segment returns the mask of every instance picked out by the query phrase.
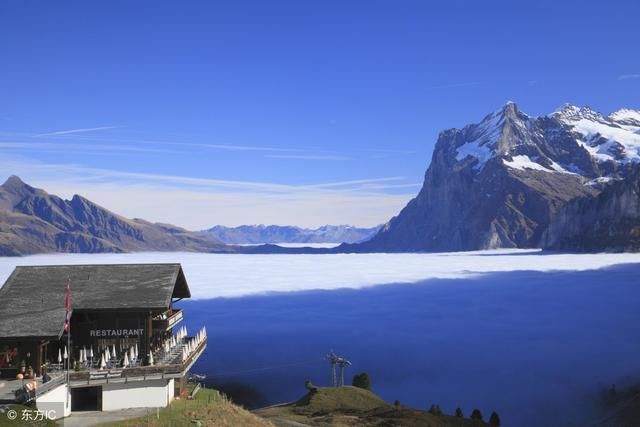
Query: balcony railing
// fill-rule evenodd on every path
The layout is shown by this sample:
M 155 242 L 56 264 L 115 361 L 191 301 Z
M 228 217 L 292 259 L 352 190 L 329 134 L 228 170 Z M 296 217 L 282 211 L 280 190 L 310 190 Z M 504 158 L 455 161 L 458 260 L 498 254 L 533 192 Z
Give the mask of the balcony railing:
M 165 313 L 164 316 L 167 316 L 164 318 L 154 318 L 152 321 L 152 328 L 155 330 L 163 330 L 165 331 L 171 329 L 181 321 L 183 320 L 183 311 L 180 309 L 176 309 L 170 314 Z
M 191 367 L 203 352 L 207 344 L 207 340 L 205 337 L 193 350 L 182 363 L 163 364 L 104 370 L 98 370 L 94 369 L 88 370 L 74 371 L 70 372 L 70 380 L 73 386 L 79 383 L 89 384 L 100 383 L 140 381 L 151 379 L 178 378 L 184 376 Z
M 15 401 L 19 403 L 26 403 L 34 400 L 65 383 L 65 376 L 63 373 L 59 373 L 52 377 L 50 381 L 43 383 L 39 380 L 36 381 L 36 388 L 29 390 L 23 385 L 18 389 L 14 391 Z

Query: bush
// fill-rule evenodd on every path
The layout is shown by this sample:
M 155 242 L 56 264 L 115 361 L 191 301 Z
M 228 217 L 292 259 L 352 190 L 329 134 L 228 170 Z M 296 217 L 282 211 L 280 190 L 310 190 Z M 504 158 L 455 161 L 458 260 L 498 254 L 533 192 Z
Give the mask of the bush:
M 400 406 L 400 402 L 399 400 L 395 400 L 394 405 L 396 408 L 397 410 Z
M 497 427 L 501 425 L 500 423 L 500 419 L 497 413 L 494 410 L 491 415 L 489 420 L 489 424 L 492 426 L 496 426 Z
M 470 418 L 473 420 L 482 420 L 483 418 L 481 411 L 478 409 L 474 409 L 472 413 Z
M 437 416 L 441 416 L 444 414 L 439 406 L 434 404 L 435 405 L 432 405 L 428 411 L 431 414 Z
M 352 382 L 352 385 L 356 387 L 368 390 L 372 389 L 371 388 L 371 383 L 369 375 L 365 372 L 362 373 L 354 375 Z
M 456 408 L 455 412 L 455 416 L 459 418 L 463 418 L 464 417 L 461 408 L 457 407 L 459 408 Z
M 304 385 L 307 390 L 309 390 L 309 392 L 313 394 L 313 393 L 317 392 L 317 387 L 313 385 L 310 379 L 307 379 Z

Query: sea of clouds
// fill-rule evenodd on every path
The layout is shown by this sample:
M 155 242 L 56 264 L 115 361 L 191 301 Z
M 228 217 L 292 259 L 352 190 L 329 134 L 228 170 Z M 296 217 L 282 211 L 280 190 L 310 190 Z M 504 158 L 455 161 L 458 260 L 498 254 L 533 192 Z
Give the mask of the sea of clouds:
M 574 271 L 595 270 L 617 264 L 640 263 L 640 254 L 548 254 L 535 250 L 494 250 L 488 251 L 424 254 L 340 254 L 318 255 L 251 255 L 184 253 L 78 254 L 54 254 L 0 258 L 0 284 L 4 282 L 15 267 L 19 265 L 91 264 L 114 263 L 181 263 L 192 292 L 193 299 L 206 299 L 218 297 L 235 297 L 266 293 L 350 288 L 355 289 L 390 283 L 414 283 L 432 279 L 470 279 L 491 273 L 515 271 Z

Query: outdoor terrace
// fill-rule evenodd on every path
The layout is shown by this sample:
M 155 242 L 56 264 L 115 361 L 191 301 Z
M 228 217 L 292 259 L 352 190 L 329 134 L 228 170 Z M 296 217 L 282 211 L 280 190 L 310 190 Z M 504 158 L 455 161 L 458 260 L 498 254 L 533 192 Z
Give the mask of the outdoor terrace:
M 168 362 L 160 362 L 153 365 L 144 366 L 122 367 L 115 367 L 103 369 L 97 368 L 84 369 L 70 372 L 70 382 L 71 386 L 95 385 L 113 383 L 123 383 L 137 381 L 143 381 L 155 379 L 160 379 L 181 378 L 187 373 L 205 350 L 207 343 L 206 337 L 195 345 L 186 353 L 179 353 L 182 355 Z

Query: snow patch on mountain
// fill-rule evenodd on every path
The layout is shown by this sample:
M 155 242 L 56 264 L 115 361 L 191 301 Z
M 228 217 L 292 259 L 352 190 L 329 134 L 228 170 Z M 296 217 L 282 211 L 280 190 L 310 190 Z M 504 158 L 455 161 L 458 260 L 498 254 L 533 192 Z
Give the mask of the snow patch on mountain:
M 617 123 L 627 127 L 636 129 L 640 128 L 640 111 L 624 108 L 610 114 L 608 117 L 611 120 Z
M 513 156 L 511 160 L 503 160 L 503 163 L 509 167 L 514 169 L 523 170 L 529 169 L 546 171 L 548 172 L 552 172 L 552 170 L 548 169 L 541 165 L 533 161 L 527 156 L 523 155 Z
M 615 180 L 615 178 L 611 177 L 600 177 L 593 179 L 586 182 L 585 185 L 589 185 L 592 186 L 602 184 L 606 184 L 610 182 Z
M 587 150 L 597 161 L 634 162 L 640 161 L 640 136 L 635 132 L 640 125 L 640 112 L 634 110 L 624 109 L 619 110 L 606 117 L 586 107 L 565 106 L 559 111 L 552 115 L 570 128 L 580 136 L 575 141 Z M 638 118 L 637 126 L 632 125 Z
M 503 163 L 507 166 L 513 169 L 524 170 L 530 169 L 531 170 L 538 170 L 546 172 L 557 172 L 571 174 L 575 174 L 575 173 L 563 167 L 557 163 L 552 161 L 551 164 L 551 169 L 548 168 L 538 163 L 533 160 L 528 156 L 524 155 L 519 155 L 515 156 L 512 156 L 511 160 L 503 159 Z
M 571 124 L 574 130 L 584 136 L 584 140 L 577 140 L 599 160 L 614 160 L 621 159 L 620 155 L 616 156 L 616 152 L 622 154 L 626 160 L 640 160 L 640 135 L 634 133 L 628 130 L 598 122 L 583 119 Z
M 460 161 L 470 156 L 475 158 L 478 160 L 477 164 L 473 166 L 473 171 L 481 171 L 484 167 L 487 161 L 491 159 L 494 155 L 494 152 L 490 146 L 485 142 L 476 141 L 467 143 L 457 148 L 456 160 Z

